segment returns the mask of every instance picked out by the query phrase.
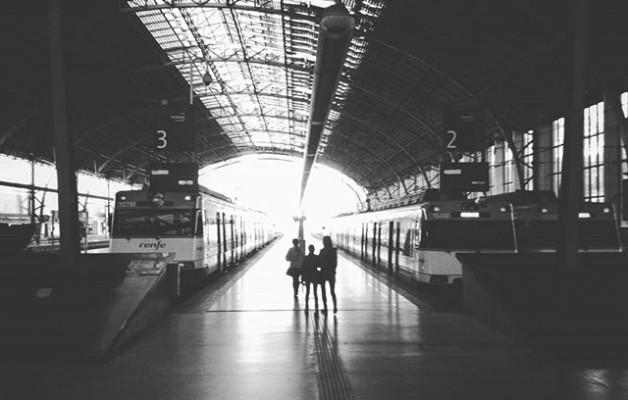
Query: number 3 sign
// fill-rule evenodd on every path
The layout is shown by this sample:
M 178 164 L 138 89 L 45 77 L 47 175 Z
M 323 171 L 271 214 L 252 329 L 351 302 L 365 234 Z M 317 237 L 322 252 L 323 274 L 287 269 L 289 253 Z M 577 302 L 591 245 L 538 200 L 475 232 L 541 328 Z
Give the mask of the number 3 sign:
M 155 120 L 156 122 L 153 132 L 154 149 L 161 152 L 174 151 L 193 151 L 195 147 L 194 144 L 194 120 L 191 107 L 177 107 L 169 106 L 160 108 L 159 113 Z
M 155 147 L 160 150 L 166 149 L 168 145 L 167 136 L 167 132 L 164 130 L 160 129 L 156 131 L 157 136 L 156 139 L 157 143 L 156 143 Z

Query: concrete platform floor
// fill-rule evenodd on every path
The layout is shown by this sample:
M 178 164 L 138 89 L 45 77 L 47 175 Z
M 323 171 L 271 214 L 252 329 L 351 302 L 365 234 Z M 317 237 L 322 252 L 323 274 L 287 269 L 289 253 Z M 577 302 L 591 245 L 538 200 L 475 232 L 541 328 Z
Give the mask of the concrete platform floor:
M 510 339 L 459 313 L 443 312 L 419 300 L 410 301 L 377 277 L 358 266 L 354 260 L 340 255 L 337 279 L 338 313 L 305 313 L 303 291 L 296 302 L 292 295 L 291 280 L 284 274 L 288 264 L 283 260 L 291 239 L 285 237 L 242 266 L 240 271 L 221 276 L 218 281 L 176 307 L 170 315 L 105 364 L 81 365 L 48 361 L 21 363 L 0 361 L 0 399 L 158 400 L 227 399 L 378 399 L 461 399 L 526 399 L 628 399 L 628 370 L 580 369 L 559 365 L 514 343 Z

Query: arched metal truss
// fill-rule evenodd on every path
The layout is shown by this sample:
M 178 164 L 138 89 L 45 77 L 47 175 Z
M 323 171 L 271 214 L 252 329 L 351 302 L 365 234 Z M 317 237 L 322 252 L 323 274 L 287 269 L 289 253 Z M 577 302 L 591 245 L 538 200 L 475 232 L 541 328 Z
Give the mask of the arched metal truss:
M 273 1 L 223 0 L 203 1 L 134 0 L 121 2 L 120 8 L 123 13 L 136 15 L 163 51 L 163 65 L 176 68 L 194 92 L 194 99 L 201 102 L 208 112 L 207 119 L 217 124 L 207 130 L 201 127 L 196 135 L 207 142 L 207 132 L 221 132 L 229 141 L 218 146 L 211 144 L 196 154 L 197 159 L 210 161 L 211 154 L 220 154 L 225 158 L 221 151 L 232 148 L 241 153 L 245 149 L 266 152 L 270 149 L 279 153 L 302 151 L 307 127 L 318 32 L 318 21 L 324 8 L 332 5 L 334 1 L 322 0 L 305 3 L 291 0 Z M 356 18 L 356 37 L 351 41 L 341 79 L 336 91 L 328 126 L 332 126 L 342 113 L 341 106 L 350 90 L 351 74 L 358 68 L 367 48 L 367 35 L 374 30 L 375 22 L 384 8 L 384 0 L 358 1 L 345 2 Z M 210 73 L 213 83 L 208 84 L 201 79 L 204 73 Z M 384 163 L 384 158 L 373 152 L 366 153 Z M 323 141 L 319 147 L 324 148 L 327 142 Z M 367 182 L 367 186 L 374 186 L 372 182 Z
M 77 166 L 110 176 L 142 182 L 148 161 L 157 160 L 174 162 L 196 160 L 203 165 L 218 163 L 248 153 L 303 156 L 309 115 L 320 15 L 334 0 L 120 0 L 117 8 L 109 2 L 64 2 L 64 29 L 68 31 L 69 101 L 71 106 Z M 539 129 L 564 115 L 568 96 L 573 2 L 568 0 L 487 2 L 392 0 L 342 0 L 357 23 L 319 145 L 319 161 L 343 171 L 370 192 L 372 200 L 413 193 L 417 185 L 430 184 L 433 167 L 448 157 L 443 145 L 442 110 L 448 105 L 478 105 L 487 110 L 487 138 L 504 138 L 515 156 L 517 171 L 521 172 L 520 141 L 510 141 L 511 133 Z M 0 90 L 9 101 L 0 115 L 0 150 L 6 153 L 53 160 L 52 142 L 49 128 L 50 102 L 47 64 L 47 30 L 42 22 L 45 12 L 34 7 L 10 8 L 15 15 L 4 19 L 5 37 L 19 26 L 23 41 L 8 41 L 4 50 L 18 61 L 4 64 L 6 78 Z M 628 56 L 617 50 L 628 36 L 625 13 L 604 8 L 603 1 L 592 2 L 591 70 L 594 77 L 586 89 L 591 101 L 600 101 L 603 90 L 623 93 L 628 87 Z M 188 103 L 190 86 L 196 117 L 196 152 L 159 154 L 152 147 L 153 123 L 163 100 L 176 105 Z M 212 81 L 207 87 L 202 78 L 208 73 Z M 612 109 L 621 109 L 615 99 Z
M 207 120 L 215 122 L 216 126 L 199 129 L 198 138 L 207 147 L 196 154 L 197 159 L 210 161 L 211 154 L 225 156 L 220 149 L 273 149 L 278 152 L 303 151 L 302 141 L 305 136 L 318 34 L 317 20 L 323 7 L 334 3 L 322 0 L 309 7 L 297 1 L 192 1 L 136 0 L 122 3 L 121 10 L 126 13 L 135 13 L 163 50 L 165 66 L 174 66 L 193 89 L 195 98 L 208 110 Z M 392 181 L 407 194 L 404 175 L 420 173 L 425 176 L 425 170 L 419 159 L 438 162 L 443 135 L 435 130 L 433 121 L 423 120 L 431 115 L 406 108 L 411 91 L 421 89 L 421 82 L 435 74 L 457 89 L 465 89 L 457 81 L 427 62 L 406 54 L 419 64 L 417 83 L 401 98 L 380 92 L 361 80 L 356 72 L 366 54 L 370 41 L 374 39 L 376 53 L 381 53 L 381 49 L 401 51 L 370 35 L 384 8 L 384 1 L 348 1 L 347 4 L 357 18 L 357 33 L 352 41 L 319 150 L 322 156 L 318 158 L 323 163 L 332 151 L 339 155 L 338 147 L 350 146 L 351 151 L 338 161 L 344 172 L 358 170 L 373 159 L 389 171 L 382 176 L 378 169 L 358 178 L 368 187 L 387 186 Z M 382 105 L 382 115 L 369 115 L 361 110 L 359 102 L 374 102 Z M 218 131 L 229 140 L 220 147 L 208 142 L 209 134 Z M 200 79 L 205 72 L 210 72 L 214 82 L 208 85 Z M 415 129 L 414 136 L 400 135 L 401 130 Z M 368 144 L 384 144 L 376 151 L 367 148 Z M 361 140 L 350 139 L 357 135 Z

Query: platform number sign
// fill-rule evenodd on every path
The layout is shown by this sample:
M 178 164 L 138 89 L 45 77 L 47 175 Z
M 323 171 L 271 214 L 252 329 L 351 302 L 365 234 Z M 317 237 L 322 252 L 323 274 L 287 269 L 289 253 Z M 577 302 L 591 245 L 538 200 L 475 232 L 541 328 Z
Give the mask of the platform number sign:
M 444 110 L 443 126 L 444 127 L 445 151 L 475 151 L 482 150 L 485 146 L 484 112 L 480 107 L 474 106 L 459 106 L 448 108 Z
M 194 151 L 194 122 L 193 109 L 190 107 L 179 107 L 167 106 L 159 108 L 158 113 L 155 119 L 155 124 L 153 132 L 154 146 L 155 151 L 162 152 Z

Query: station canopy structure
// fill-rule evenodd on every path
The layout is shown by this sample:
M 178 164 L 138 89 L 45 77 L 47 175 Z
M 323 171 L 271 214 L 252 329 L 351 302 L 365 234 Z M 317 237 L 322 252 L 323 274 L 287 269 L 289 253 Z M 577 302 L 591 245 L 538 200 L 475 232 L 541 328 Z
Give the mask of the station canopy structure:
M 335 1 L 265 0 L 91 0 L 82 2 L 60 2 L 70 117 L 77 168 L 136 183 L 144 183 L 149 162 L 198 162 L 201 167 L 221 163 L 248 154 L 292 156 L 300 159 L 304 157 L 321 11 Z M 443 126 L 443 110 L 451 106 L 479 106 L 486 110 L 486 141 L 505 138 L 515 129 L 529 129 L 565 115 L 569 108 L 574 30 L 574 2 L 569 0 L 487 1 L 344 0 L 343 4 L 354 19 L 355 27 L 318 148 L 317 161 L 340 171 L 381 200 L 412 194 L 418 189 L 416 178 L 452 156 L 445 151 L 446 138 Z M 5 105 L 0 112 L 0 153 L 54 160 L 51 109 L 47 1 L 3 4 L 0 19 L 4 78 L 0 88 Z M 627 5 L 623 1 L 589 0 L 589 58 L 587 98 L 600 99 L 605 88 L 628 88 Z M 193 90 L 196 145 L 194 151 L 178 153 L 157 152 L 154 148 L 154 122 L 169 106 L 189 103 L 189 85 Z

